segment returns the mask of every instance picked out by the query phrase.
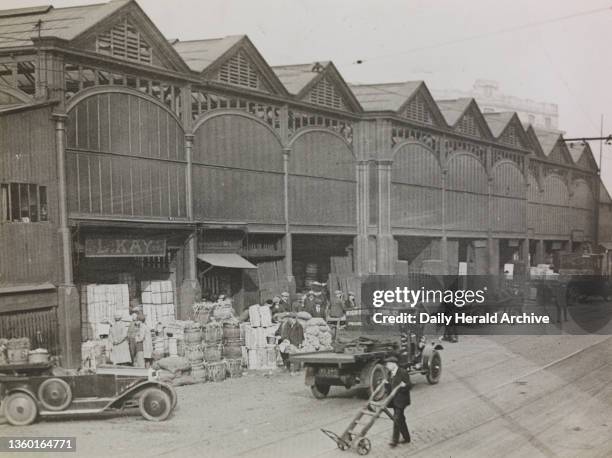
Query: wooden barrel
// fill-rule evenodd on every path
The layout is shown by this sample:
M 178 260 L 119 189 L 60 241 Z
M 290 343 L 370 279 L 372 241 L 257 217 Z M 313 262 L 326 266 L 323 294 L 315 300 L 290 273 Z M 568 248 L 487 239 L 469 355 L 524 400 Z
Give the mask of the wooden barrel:
M 190 345 L 185 344 L 184 349 L 184 357 L 188 359 L 192 365 L 194 364 L 201 363 L 204 359 L 204 355 L 203 350 L 200 344 Z
M 217 362 L 221 360 L 222 354 L 222 344 L 213 344 L 207 345 L 204 349 L 204 360 L 208 363 Z
M 242 348 L 241 350 L 242 345 L 241 341 L 238 337 L 238 339 L 231 339 L 225 340 L 223 345 L 222 354 L 225 359 L 241 359 L 242 355 Z
M 207 345 L 221 342 L 223 337 L 223 329 L 220 324 L 216 323 L 208 323 L 204 329 L 204 340 Z
M 239 324 L 228 323 L 224 323 L 223 326 L 223 340 L 225 341 L 227 340 L 240 339 L 240 335 L 241 333 Z
M 185 342 L 190 344 L 199 343 L 202 341 L 202 331 L 200 327 L 198 326 L 194 326 L 192 327 L 186 328 L 184 334 L 184 338 Z
M 226 376 L 226 366 L 225 362 L 215 362 L 211 363 L 207 363 L 206 366 L 207 380 L 209 381 L 216 382 L 225 380 Z
M 207 373 L 205 365 L 203 362 L 199 362 L 201 363 L 192 364 L 191 367 L 191 375 L 195 381 L 200 382 L 201 382 L 205 381 L 207 377 Z

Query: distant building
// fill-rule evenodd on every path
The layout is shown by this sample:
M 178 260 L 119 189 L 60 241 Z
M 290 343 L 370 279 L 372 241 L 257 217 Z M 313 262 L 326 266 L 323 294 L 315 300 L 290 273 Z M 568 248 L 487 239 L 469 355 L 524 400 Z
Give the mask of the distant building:
M 558 108 L 557 104 L 545 102 L 539 102 L 529 99 L 525 99 L 505 94 L 500 91 L 498 82 L 489 80 L 482 80 L 480 79 L 475 81 L 472 89 L 465 91 L 450 89 L 439 90 L 435 89 L 431 91 L 435 99 L 475 98 L 483 113 L 512 112 L 516 112 L 523 123 L 528 123 L 536 127 L 551 129 L 558 129 Z

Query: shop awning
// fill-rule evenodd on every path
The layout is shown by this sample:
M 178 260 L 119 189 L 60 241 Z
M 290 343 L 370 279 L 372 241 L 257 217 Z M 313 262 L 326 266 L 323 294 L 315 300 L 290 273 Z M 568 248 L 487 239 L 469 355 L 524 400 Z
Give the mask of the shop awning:
M 598 244 L 607 250 L 612 250 L 612 242 L 601 242 Z
M 222 267 L 244 269 L 256 269 L 257 267 L 239 255 L 234 253 L 209 253 L 205 254 L 199 254 L 198 259 L 217 267 Z

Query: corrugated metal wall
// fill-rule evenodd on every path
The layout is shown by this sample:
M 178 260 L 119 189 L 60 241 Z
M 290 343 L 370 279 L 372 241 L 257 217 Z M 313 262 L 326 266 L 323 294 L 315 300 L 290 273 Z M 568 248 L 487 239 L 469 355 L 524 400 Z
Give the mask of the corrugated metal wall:
M 44 107 L 0 116 L 0 183 L 18 182 L 47 186 L 48 217 L 50 221 L 33 223 L 9 222 L 0 224 L 0 283 L 16 283 L 55 282 L 57 267 L 57 204 L 55 146 L 55 132 L 51 116 L 52 107 Z
M 508 162 L 502 162 L 495 165 L 492 170 L 492 227 L 494 231 L 524 233 L 526 230 L 526 213 L 525 209 L 526 201 L 526 189 L 524 176 L 516 164 Z
M 570 213 L 569 208 L 569 193 L 566 184 L 560 176 L 554 175 L 549 175 L 544 178 L 542 186 L 542 192 L 534 191 L 534 185 L 530 186 L 530 202 L 536 203 L 530 203 L 529 222 L 529 227 L 534 229 L 535 234 L 552 235 L 562 238 L 568 238 L 570 231 L 569 217 Z
M 356 179 L 355 162 L 351 149 L 338 137 L 327 132 L 315 131 L 303 135 L 294 142 L 289 164 L 289 197 L 290 219 L 291 223 L 328 226 L 356 226 Z
M 16 338 L 29 337 L 32 348 L 37 348 L 39 345 L 46 349 L 52 354 L 57 354 L 59 350 L 59 338 L 57 312 L 55 306 L 38 310 L 27 311 L 23 312 L 0 314 L 0 338 Z
M 67 177 L 69 211 L 74 214 L 120 215 L 130 217 L 165 217 L 186 218 L 185 188 L 186 172 L 183 130 L 175 118 L 161 106 L 135 95 L 120 93 L 106 93 L 92 96 L 82 101 L 69 112 L 67 123 Z
M 397 227 L 412 228 L 432 228 L 439 229 L 442 223 L 442 175 L 440 166 L 434 154 L 422 146 L 415 144 L 406 145 L 396 152 L 392 169 L 392 182 L 391 199 L 392 225 Z
M 585 237 L 590 239 L 594 237 L 595 233 L 595 215 L 594 211 L 596 203 L 590 188 L 584 180 L 575 180 L 574 185 L 573 194 L 570 198 L 571 211 L 570 230 L 583 230 Z
M 278 224 L 284 222 L 283 201 L 283 158 L 281 144 L 273 132 L 254 120 L 238 115 L 222 115 L 208 120 L 197 129 L 194 140 L 193 171 L 194 216 L 198 219 L 205 220 L 233 221 Z
M 451 230 L 476 231 L 483 232 L 487 230 L 488 224 L 488 181 L 485 168 L 475 157 L 465 154 L 456 154 L 448 162 L 446 210 L 446 227 Z

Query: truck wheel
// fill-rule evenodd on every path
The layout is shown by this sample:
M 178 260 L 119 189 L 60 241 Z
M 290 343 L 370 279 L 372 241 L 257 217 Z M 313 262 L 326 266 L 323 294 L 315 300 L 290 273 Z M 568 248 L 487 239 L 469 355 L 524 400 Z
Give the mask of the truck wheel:
M 32 424 L 36 419 L 38 415 L 38 408 L 34 399 L 26 393 L 20 392 L 16 392 L 6 397 L 2 403 L 2 411 L 4 416 L 11 425 L 18 426 L 23 426 Z
M 44 381 L 40 384 L 38 391 L 38 400 L 44 409 L 52 411 L 61 411 L 67 408 L 72 403 L 72 391 L 70 385 L 65 380 L 58 378 L 52 378 Z
M 428 367 L 428 371 L 426 375 L 427 380 L 429 384 L 437 384 L 441 378 L 442 366 L 441 357 L 438 351 L 434 351 L 429 362 Z
M 315 384 L 311 386 L 311 391 L 313 395 L 316 399 L 324 399 L 329 393 L 330 389 L 330 385 L 327 385 L 315 383 Z
M 383 383 L 386 379 L 387 375 L 387 370 L 381 363 L 376 363 L 372 365 L 368 375 L 368 395 L 370 398 L 382 382 Z M 377 402 L 383 399 L 386 394 L 384 390 L 381 390 L 373 400 L 373 401 Z
M 158 388 L 147 388 L 140 394 L 139 401 L 139 410 L 144 418 L 150 421 L 163 421 L 167 419 L 172 410 L 172 401 L 169 395 L 164 391 Z

